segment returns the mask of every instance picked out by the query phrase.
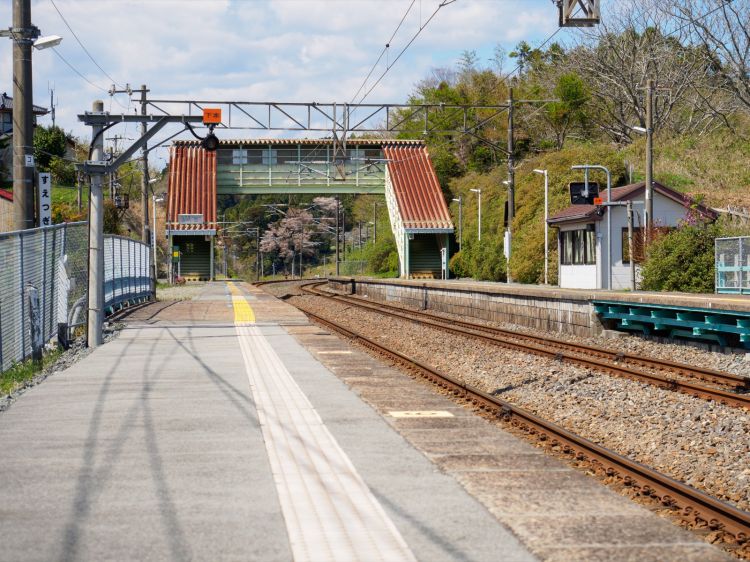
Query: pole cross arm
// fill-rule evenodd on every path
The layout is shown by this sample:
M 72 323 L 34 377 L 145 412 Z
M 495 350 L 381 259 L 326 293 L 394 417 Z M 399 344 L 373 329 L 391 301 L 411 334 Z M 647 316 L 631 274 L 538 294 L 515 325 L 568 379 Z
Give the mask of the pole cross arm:
M 88 117 L 92 116 L 105 117 L 110 121 L 98 122 L 98 124 L 110 125 L 119 121 L 119 118 L 129 118 L 122 120 L 146 122 L 157 121 L 148 131 L 125 150 L 113 161 L 85 161 L 77 167 L 87 174 L 106 174 L 111 173 L 118 169 L 121 165 L 128 161 L 135 152 L 141 148 L 162 129 L 168 124 L 173 123 L 177 123 L 202 122 L 202 116 L 156 116 L 120 115 L 96 114 L 87 112 L 84 116 Z M 128 119 L 132 117 L 137 119 Z
M 87 112 L 78 115 L 78 119 L 86 125 L 100 125 L 105 126 L 120 123 L 164 122 L 167 123 L 202 123 L 204 118 L 200 115 L 141 115 L 111 114 L 107 112 Z

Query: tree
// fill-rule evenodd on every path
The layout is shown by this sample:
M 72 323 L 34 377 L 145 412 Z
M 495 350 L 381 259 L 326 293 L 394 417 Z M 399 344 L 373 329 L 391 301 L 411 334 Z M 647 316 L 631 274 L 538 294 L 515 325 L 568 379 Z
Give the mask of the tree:
M 592 95 L 593 109 L 590 113 L 601 131 L 618 143 L 630 143 L 633 137 L 632 125 L 646 126 L 646 113 L 644 87 L 649 79 L 655 80 L 659 93 L 655 98 L 653 118 L 656 130 L 669 129 L 676 133 L 709 131 L 725 122 L 723 115 L 731 110 L 731 101 L 724 91 L 704 50 L 688 44 L 686 29 L 676 26 L 674 18 L 657 7 L 662 0 L 644 0 L 639 2 L 613 3 L 605 20 L 590 31 L 583 31 L 579 44 L 570 52 L 566 61 L 569 69 L 580 73 Z
M 67 136 L 61 128 L 57 127 L 45 127 L 39 126 L 35 128 L 33 141 L 34 147 L 34 154 L 37 168 L 41 171 L 49 171 L 52 158 L 56 156 L 60 158 L 65 157 L 67 146 Z
M 554 90 L 554 95 L 558 100 L 547 105 L 545 115 L 547 121 L 554 131 L 556 138 L 556 146 L 558 150 L 562 149 L 564 142 L 571 127 L 575 124 L 583 124 L 587 118 L 584 108 L 589 97 L 584 83 L 580 76 L 575 73 L 571 72 L 561 75 Z
M 750 21 L 750 4 L 746 2 L 723 2 L 718 7 L 709 2 L 694 0 L 670 0 L 667 11 L 676 17 L 688 32 L 688 39 L 694 44 L 700 47 L 699 51 L 705 54 L 707 64 L 723 79 L 723 84 L 746 109 L 750 109 L 750 33 L 747 28 Z

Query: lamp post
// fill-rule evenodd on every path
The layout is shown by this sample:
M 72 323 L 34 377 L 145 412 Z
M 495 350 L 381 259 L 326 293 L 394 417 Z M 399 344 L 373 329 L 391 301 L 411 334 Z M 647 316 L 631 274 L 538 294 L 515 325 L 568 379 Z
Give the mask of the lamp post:
M 478 241 L 481 241 L 481 189 L 476 188 L 471 188 L 470 191 L 478 194 Z
M 611 213 L 608 209 L 607 214 L 607 289 L 612 289 L 612 274 L 611 251 L 612 244 L 611 239 Z M 611 195 L 611 173 L 607 167 L 599 165 L 575 165 L 571 167 L 571 169 L 578 170 L 584 170 L 587 174 L 588 170 L 595 169 L 601 170 L 606 173 L 607 181 L 607 202 L 604 206 L 613 206 Z
M 56 46 L 61 42 L 62 38 L 58 36 L 40 37 L 40 30 L 31 23 L 31 0 L 13 0 L 13 27 L 0 31 L 0 37 L 9 37 L 13 39 L 13 136 L 12 144 L 13 152 L 13 180 L 15 229 L 20 230 L 35 227 L 34 190 L 33 171 L 34 167 L 33 154 L 33 119 L 32 46 L 40 50 Z
M 455 202 L 458 202 L 459 206 L 459 249 L 463 248 L 462 247 L 462 197 L 460 194 L 459 197 L 451 199 Z
M 548 234 L 548 198 L 549 200 L 548 191 L 548 170 L 533 169 L 533 172 L 544 175 L 544 251 L 544 284 L 548 286 L 548 257 L 549 253 Z

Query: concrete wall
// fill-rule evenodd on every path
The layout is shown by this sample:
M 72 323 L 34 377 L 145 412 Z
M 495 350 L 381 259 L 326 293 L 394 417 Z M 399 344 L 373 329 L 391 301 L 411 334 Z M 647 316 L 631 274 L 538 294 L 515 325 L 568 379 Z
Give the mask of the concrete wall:
M 452 313 L 492 321 L 511 323 L 530 328 L 569 333 L 584 336 L 601 333 L 602 327 L 587 299 L 560 298 L 551 294 L 523 294 L 519 292 L 498 290 L 498 285 L 461 283 L 460 287 L 456 284 L 439 282 L 421 283 L 417 281 L 358 279 L 354 282 L 340 278 L 329 279 L 329 287 L 340 294 L 351 294 L 353 289 L 356 294 L 375 301 L 394 302 L 436 311 Z

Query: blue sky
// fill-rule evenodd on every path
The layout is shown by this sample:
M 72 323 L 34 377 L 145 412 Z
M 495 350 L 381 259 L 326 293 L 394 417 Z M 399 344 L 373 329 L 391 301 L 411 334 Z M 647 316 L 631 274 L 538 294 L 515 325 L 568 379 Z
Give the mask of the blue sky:
M 350 101 L 412 0 L 57 0 L 55 4 L 99 65 L 119 84 L 148 85 L 153 97 L 255 101 Z M 557 11 L 550 0 L 457 0 L 440 11 L 367 99 L 373 102 L 404 102 L 417 84 L 432 68 L 454 66 L 463 50 L 476 50 L 485 65 L 498 43 L 509 52 L 521 39 L 538 44 L 557 29 Z M 89 82 L 76 75 L 52 50 L 34 51 L 34 103 L 49 106 L 48 84 L 54 86 L 58 100 L 57 124 L 79 136 L 90 135 L 75 117 L 96 99 L 104 99 L 106 108 L 116 113 L 133 107 L 125 94 L 112 101 L 106 91 L 113 81 L 93 64 L 66 26 L 50 0 L 32 1 L 32 19 L 45 35 L 57 34 L 65 37 L 58 50 Z M 391 61 L 439 4 L 439 0 L 416 0 L 390 48 Z M 12 95 L 11 40 L 0 41 L 3 90 Z M 0 2 L 0 25 L 5 28 L 12 22 L 10 0 Z

